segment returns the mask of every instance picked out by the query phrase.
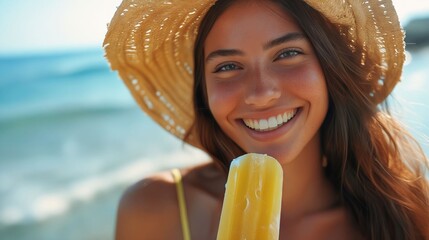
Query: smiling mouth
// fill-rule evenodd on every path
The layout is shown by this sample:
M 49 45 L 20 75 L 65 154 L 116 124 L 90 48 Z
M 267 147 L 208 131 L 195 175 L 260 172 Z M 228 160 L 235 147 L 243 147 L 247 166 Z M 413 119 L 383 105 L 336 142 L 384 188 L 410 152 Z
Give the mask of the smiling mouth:
M 249 128 L 253 130 L 263 132 L 275 130 L 288 122 L 293 119 L 296 115 L 298 110 L 294 108 L 294 110 L 286 112 L 285 113 L 270 117 L 266 119 L 243 119 L 244 124 Z

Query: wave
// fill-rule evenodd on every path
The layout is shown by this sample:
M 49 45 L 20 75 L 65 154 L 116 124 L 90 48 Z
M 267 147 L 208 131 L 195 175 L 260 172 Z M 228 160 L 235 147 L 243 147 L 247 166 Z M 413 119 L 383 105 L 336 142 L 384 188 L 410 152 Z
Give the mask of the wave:
M 0 80 L 0 87 L 4 87 L 12 83 L 19 83 L 31 81 L 37 81 L 68 76 L 78 76 L 92 74 L 97 74 L 103 72 L 111 72 L 107 62 L 104 58 L 104 52 L 100 49 L 89 49 L 91 50 L 60 53 L 54 53 L 43 55 L 39 55 L 0 57 L 0 70 L 2 73 L 2 77 Z
M 3 115 L 0 119 L 0 129 L 10 129 L 16 126 L 30 125 L 36 122 L 43 122 L 47 123 L 52 122 L 59 122 L 65 120 L 71 120 L 79 118 L 97 115 L 111 115 L 116 113 L 132 111 L 136 111 L 139 109 L 132 103 L 119 103 L 104 104 L 103 106 L 75 106 L 67 108 L 63 107 L 56 109 L 45 109 L 44 111 L 38 110 L 33 112 L 26 110 L 21 111 L 23 112 L 16 112 L 12 114 L 1 114 Z
M 16 198 L 3 198 L 0 208 L 0 228 L 10 227 L 16 225 L 25 225 L 47 220 L 53 217 L 66 214 L 70 211 L 78 204 L 97 200 L 97 197 L 106 192 L 113 191 L 118 188 L 123 189 L 133 183 L 155 172 L 176 167 L 185 167 L 194 164 L 204 162 L 207 158 L 205 154 L 200 151 L 190 147 L 185 148 L 166 154 L 160 155 L 156 160 L 147 158 L 137 159 L 126 165 L 119 168 L 114 168 L 99 175 L 82 179 L 78 179 L 67 186 L 56 190 L 49 190 L 42 191 L 30 197 L 22 198 L 22 196 L 16 196 Z M 27 183 L 31 186 L 31 180 Z

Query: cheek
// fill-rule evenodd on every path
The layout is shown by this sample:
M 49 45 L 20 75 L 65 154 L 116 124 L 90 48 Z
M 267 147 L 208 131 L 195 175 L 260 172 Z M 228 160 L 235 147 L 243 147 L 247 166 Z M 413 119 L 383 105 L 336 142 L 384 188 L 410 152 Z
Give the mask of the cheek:
M 235 107 L 237 103 L 237 99 L 239 99 L 239 89 L 237 84 L 229 83 L 221 83 L 217 82 L 215 83 L 211 82 L 207 82 L 207 95 L 209 107 L 215 119 L 219 122 L 220 118 L 225 118 Z
M 329 100 L 327 86 L 325 77 L 321 69 L 318 64 L 310 68 L 308 68 L 312 70 L 307 71 L 303 77 L 304 80 L 302 84 L 305 89 L 306 90 L 302 89 L 304 96 L 310 104 L 310 111 L 312 118 L 313 116 L 314 121 L 318 122 L 318 126 L 320 127 L 320 125 L 325 118 L 328 110 Z
M 322 70 L 318 64 L 314 63 L 313 64 L 305 65 L 295 69 L 291 72 L 287 73 L 294 77 L 291 83 L 293 87 L 297 92 L 301 96 L 305 96 L 306 99 L 310 100 L 315 100 L 323 102 L 327 101 L 328 97 L 328 93 L 325 78 Z

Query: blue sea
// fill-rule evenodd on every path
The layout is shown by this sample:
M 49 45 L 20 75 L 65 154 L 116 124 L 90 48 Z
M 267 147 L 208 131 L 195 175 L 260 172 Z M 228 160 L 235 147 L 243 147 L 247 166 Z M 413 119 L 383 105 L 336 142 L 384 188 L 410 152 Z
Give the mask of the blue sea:
M 132 183 L 153 172 L 175 167 L 183 167 L 204 161 L 205 155 L 199 151 L 183 144 L 152 122 L 137 106 L 116 73 L 109 70 L 101 49 L 83 49 L 67 52 L 32 55 L 0 56 L 0 238 L 6 240 L 58 240 L 104 240 L 113 239 L 116 209 L 121 193 Z M 416 136 L 428 155 L 429 115 L 429 48 L 409 54 L 402 81 L 398 86 L 391 101 L 394 112 Z
M 120 196 L 125 188 L 150 173 L 174 167 L 183 167 L 205 159 L 205 155 L 189 146 L 185 146 L 150 120 L 137 106 L 116 73 L 110 71 L 101 49 L 85 49 L 87 50 L 41 55 L 0 57 L 0 239 L 5 240 L 59 240 L 104 240 L 113 239 L 116 209 Z

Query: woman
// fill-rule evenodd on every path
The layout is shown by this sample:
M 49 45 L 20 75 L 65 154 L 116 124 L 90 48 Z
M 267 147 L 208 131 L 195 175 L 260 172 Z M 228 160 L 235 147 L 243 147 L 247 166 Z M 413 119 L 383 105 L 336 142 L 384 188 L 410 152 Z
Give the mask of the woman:
M 428 184 L 423 171 L 427 166 L 427 160 L 418 145 L 382 107 L 386 98 L 400 78 L 404 56 L 403 36 L 391 1 L 315 1 L 305 0 L 261 1 L 219 0 L 154 2 L 153 1 L 124 1 L 112 21 L 105 42 L 106 56 L 127 84 L 140 106 L 156 121 L 169 131 L 189 143 L 206 151 L 214 159 L 211 163 L 170 173 L 158 173 L 132 186 L 124 195 L 119 206 L 116 239 L 182 239 L 215 239 L 222 205 L 226 176 L 231 160 L 247 152 L 266 153 L 276 158 L 282 166 L 284 173 L 284 185 L 279 239 L 429 239 L 429 207 Z M 194 70 L 191 63 L 190 49 L 194 49 Z M 193 112 L 188 108 L 194 102 Z

